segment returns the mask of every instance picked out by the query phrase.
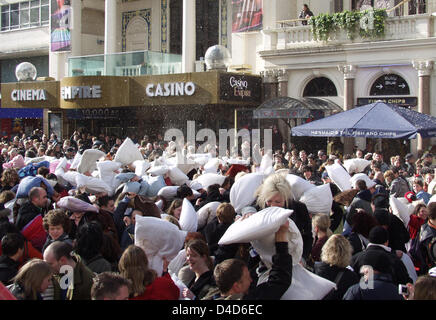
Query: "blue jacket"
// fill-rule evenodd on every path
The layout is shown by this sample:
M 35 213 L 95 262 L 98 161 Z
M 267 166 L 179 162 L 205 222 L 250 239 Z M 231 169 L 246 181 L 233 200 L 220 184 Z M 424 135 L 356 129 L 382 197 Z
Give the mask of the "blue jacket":
M 402 296 L 398 292 L 398 286 L 393 283 L 391 275 L 387 274 L 374 274 L 373 281 L 373 289 L 369 288 L 369 283 L 368 288 L 362 289 L 360 282 L 350 287 L 346 292 L 342 300 L 404 300 Z

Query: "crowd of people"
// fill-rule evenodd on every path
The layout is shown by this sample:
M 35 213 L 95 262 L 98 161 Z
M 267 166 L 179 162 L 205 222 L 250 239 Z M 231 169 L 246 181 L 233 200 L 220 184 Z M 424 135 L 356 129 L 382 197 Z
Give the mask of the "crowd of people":
M 210 145 L 200 151 L 189 145 L 181 146 L 183 159 L 194 159 L 192 163 L 177 162 L 176 142 L 165 142 L 160 135 L 153 142 L 147 135 L 139 140 L 76 132 L 63 142 L 53 134 L 49 137 L 36 129 L 32 135 L 0 140 L 0 173 L 0 298 L 23 300 L 155 300 L 286 299 L 291 293 L 291 285 L 303 268 L 313 282 L 312 293 L 317 299 L 336 300 L 389 300 L 436 299 L 436 181 L 433 155 L 427 152 L 420 159 L 412 154 L 393 157 L 386 163 L 381 152 L 365 153 L 359 149 L 352 155 L 329 155 L 323 149 L 314 155 L 285 144 L 276 151 L 253 147 L 253 153 L 217 158 L 217 149 Z M 265 229 L 280 215 L 286 217 L 267 232 L 252 232 L 250 240 L 221 241 L 238 226 L 250 227 L 255 221 L 272 213 L 276 216 L 256 227 Z M 157 230 L 148 234 L 139 227 L 156 222 Z M 349 181 L 350 187 L 338 178 L 337 169 Z M 172 235 L 181 236 L 181 242 L 173 241 Z M 399 284 L 406 288 L 403 294 L 399 293 Z M 329 290 L 317 297 L 330 284 Z M 327 200 L 327 208 L 319 206 Z M 159 244 L 167 238 L 171 243 Z M 104 172 L 103 163 L 110 168 Z

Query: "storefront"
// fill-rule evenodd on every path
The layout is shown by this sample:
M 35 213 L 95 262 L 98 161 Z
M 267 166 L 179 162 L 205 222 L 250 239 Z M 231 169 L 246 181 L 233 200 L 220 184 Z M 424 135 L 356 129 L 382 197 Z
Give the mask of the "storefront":
M 116 76 L 88 76 L 66 77 L 59 82 L 34 82 L 3 84 L 2 95 L 8 98 L 3 107 L 20 109 L 27 108 L 36 108 L 41 110 L 45 132 L 61 132 L 64 139 L 77 130 L 85 131 L 95 135 L 133 136 L 142 137 L 145 133 L 151 136 L 159 134 L 163 135 L 167 129 L 175 128 L 185 132 L 188 121 L 195 121 L 196 130 L 210 128 L 216 132 L 220 129 L 234 128 L 235 110 L 252 110 L 260 104 L 262 99 L 262 77 L 242 74 L 211 71 L 206 72 L 164 75 L 126 77 Z
M 0 125 L 1 135 L 10 137 L 16 135 L 24 133 L 29 134 L 35 129 L 40 129 L 44 127 L 49 131 L 49 121 L 48 116 L 52 111 L 60 113 L 59 104 L 59 82 L 55 81 L 35 81 L 33 82 L 3 83 L 1 86 L 1 100 L 0 117 L 1 121 Z

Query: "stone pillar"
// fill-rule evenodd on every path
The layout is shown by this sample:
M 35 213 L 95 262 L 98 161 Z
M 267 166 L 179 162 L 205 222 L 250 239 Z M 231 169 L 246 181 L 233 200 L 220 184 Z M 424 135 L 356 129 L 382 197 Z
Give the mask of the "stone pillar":
M 287 97 L 288 95 L 288 86 L 289 76 L 287 70 L 283 69 L 279 69 L 278 71 L 277 69 L 278 91 L 278 97 Z M 284 142 L 289 146 L 291 138 L 290 133 L 290 128 L 288 124 L 288 119 L 279 119 L 278 124 L 278 128 L 282 136 Z
M 356 75 L 357 70 L 356 66 L 352 65 L 338 65 L 339 70 L 344 76 L 344 111 L 351 110 L 354 106 L 354 83 Z M 344 140 L 344 154 L 352 154 L 353 152 L 355 142 L 353 138 L 349 138 L 345 137 Z
M 71 53 L 73 57 L 82 55 L 81 45 L 82 37 L 82 32 L 81 28 L 82 24 L 82 1 L 74 0 L 71 2 L 72 6 L 71 27 L 71 33 L 72 49 Z
M 278 86 L 277 79 L 277 71 L 275 70 L 266 70 L 262 72 L 261 71 L 262 78 L 263 76 L 264 96 L 264 101 L 267 100 L 277 97 Z
M 430 77 L 433 70 L 433 66 L 434 62 L 430 60 L 426 60 L 422 61 L 413 61 L 413 67 L 418 71 L 419 83 L 418 107 L 418 111 L 422 113 L 430 115 Z M 417 138 L 417 146 L 418 152 L 426 150 L 429 146 L 429 138 L 423 139 L 418 133 Z
M 105 55 L 108 54 L 116 53 L 117 51 L 116 41 L 117 37 L 116 38 L 117 30 L 116 26 L 117 16 L 117 0 L 105 0 L 105 30 L 104 51 Z
M 183 10 L 182 45 L 182 73 L 190 72 L 194 72 L 194 67 L 196 56 L 196 0 L 183 0 Z

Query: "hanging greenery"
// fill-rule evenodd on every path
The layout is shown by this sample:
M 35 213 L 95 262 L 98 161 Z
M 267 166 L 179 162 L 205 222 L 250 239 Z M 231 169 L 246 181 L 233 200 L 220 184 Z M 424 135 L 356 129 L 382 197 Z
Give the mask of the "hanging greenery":
M 314 16 L 309 19 L 309 24 L 312 28 L 312 32 L 315 40 L 322 41 L 327 41 L 337 30 L 343 30 L 346 32 L 349 39 L 354 39 L 358 34 L 363 38 L 378 38 L 384 35 L 386 16 L 387 18 L 386 10 L 382 9 L 375 9 L 377 10 L 353 11 L 347 11 L 331 14 L 321 14 L 317 16 Z

